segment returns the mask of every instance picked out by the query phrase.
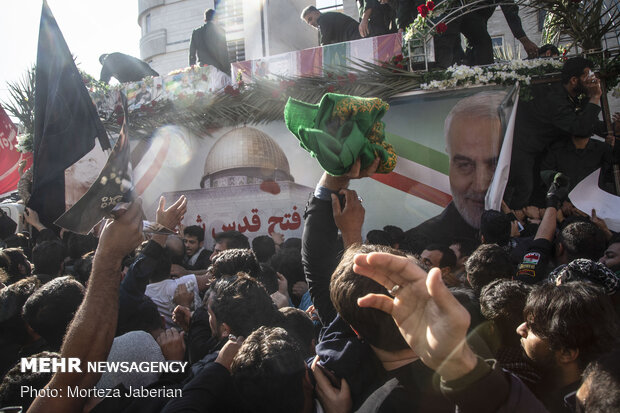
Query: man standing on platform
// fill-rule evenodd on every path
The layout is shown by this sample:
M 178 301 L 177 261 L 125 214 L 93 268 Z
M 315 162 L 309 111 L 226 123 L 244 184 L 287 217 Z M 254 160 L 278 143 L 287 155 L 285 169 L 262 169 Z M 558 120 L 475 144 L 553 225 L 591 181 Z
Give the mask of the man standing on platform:
M 196 53 L 198 57 L 198 63 L 200 66 L 209 65 L 215 66 L 220 71 L 230 76 L 230 65 L 225 32 L 213 21 L 215 12 L 213 9 L 207 9 L 204 14 L 204 18 L 205 24 L 193 31 L 191 38 L 189 56 L 189 66 L 196 64 Z
M 320 40 L 319 42 L 321 46 L 342 42 L 360 39 L 361 37 L 358 29 L 359 25 L 354 19 L 340 12 L 328 12 L 322 13 L 316 7 L 311 5 L 305 8 L 301 14 L 301 19 L 310 25 L 318 29 L 320 34 Z

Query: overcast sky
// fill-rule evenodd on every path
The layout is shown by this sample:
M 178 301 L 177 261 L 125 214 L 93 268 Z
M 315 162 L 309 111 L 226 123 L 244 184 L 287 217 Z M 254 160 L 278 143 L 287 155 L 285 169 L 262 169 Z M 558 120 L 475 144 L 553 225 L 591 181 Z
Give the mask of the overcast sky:
M 138 0 L 48 0 L 48 4 L 57 21 L 72 54 L 77 57 L 78 67 L 98 79 L 101 68 L 98 58 L 101 54 L 111 52 L 120 52 L 139 57 L 140 28 L 137 23 L 138 11 Z M 42 0 L 23 0 L 15 1 L 3 0 L 0 9 L 0 54 L 2 58 L 0 62 L 0 101 L 7 100 L 6 82 L 18 80 L 30 65 L 36 62 L 37 44 Z

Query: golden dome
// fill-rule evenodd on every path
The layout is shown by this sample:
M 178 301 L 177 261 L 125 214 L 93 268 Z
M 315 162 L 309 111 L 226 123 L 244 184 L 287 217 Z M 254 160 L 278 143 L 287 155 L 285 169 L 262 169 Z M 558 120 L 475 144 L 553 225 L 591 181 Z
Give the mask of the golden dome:
M 241 127 L 230 131 L 218 139 L 211 149 L 205 161 L 204 177 L 226 170 L 238 168 L 261 168 L 271 170 L 280 170 L 290 175 L 289 163 L 286 156 L 280 147 L 273 139 L 263 132 L 257 129 L 249 127 Z

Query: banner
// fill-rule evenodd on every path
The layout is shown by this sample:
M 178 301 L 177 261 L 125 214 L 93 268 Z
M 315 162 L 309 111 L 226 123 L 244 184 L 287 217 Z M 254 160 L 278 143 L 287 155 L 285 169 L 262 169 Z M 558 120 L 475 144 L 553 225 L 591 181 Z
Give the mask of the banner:
M 386 138 L 393 146 L 398 156 L 397 168 L 388 175 L 375 174 L 372 178 L 351 181 L 350 187 L 358 192 L 366 212 L 363 233 L 389 225 L 396 225 L 407 231 L 424 225 L 409 234 L 420 243 L 448 242 L 455 238 L 477 238 L 480 215 L 485 208 L 496 208 L 497 195 L 485 205 L 486 192 L 497 181 L 497 194 L 501 193 L 505 184 L 514 110 L 512 104 L 505 107 L 503 117 L 499 113 L 500 106 L 511 90 L 500 86 L 485 87 L 435 92 L 417 92 L 390 99 L 390 108 L 384 117 Z M 201 225 L 205 230 L 205 247 L 210 248 L 213 244 L 212 234 L 233 228 L 252 238 L 273 231 L 282 233 L 287 237 L 300 237 L 303 229 L 303 210 L 322 173 L 317 161 L 301 148 L 298 141 L 286 128 L 283 122 L 273 122 L 268 124 L 212 130 L 209 136 L 195 137 L 180 125 L 171 125 L 158 129 L 145 149 L 143 143 L 134 144 L 133 152 L 141 152 L 141 159 L 134 169 L 136 190 L 144 199 L 145 211 L 152 219 L 160 195 L 164 193 L 167 202 L 173 202 L 180 194 L 188 196 L 188 209 L 183 225 Z M 445 215 L 448 223 L 429 227 L 430 223 L 442 221 Z
M 17 129 L 1 105 L 0 108 L 0 196 L 17 189 L 17 185 L 20 178 L 18 169 L 20 161 L 25 160 L 27 165 L 22 169 L 26 170 L 32 166 L 32 153 L 23 154 L 16 149 L 17 143 Z
M 389 61 L 392 57 L 401 53 L 402 49 L 402 38 L 401 34 L 396 33 L 333 44 L 275 55 L 249 61 L 235 62 L 231 64 L 234 78 L 240 72 L 244 82 L 249 83 L 256 77 L 279 76 L 312 76 L 321 75 L 324 70 L 328 70 L 341 66 L 349 66 L 353 62 L 360 60 L 378 63 Z

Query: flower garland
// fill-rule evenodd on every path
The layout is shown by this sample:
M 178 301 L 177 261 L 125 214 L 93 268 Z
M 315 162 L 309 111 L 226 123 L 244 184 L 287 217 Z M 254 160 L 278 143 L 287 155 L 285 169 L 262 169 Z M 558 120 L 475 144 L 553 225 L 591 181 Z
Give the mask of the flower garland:
M 462 65 L 454 65 L 443 71 L 435 71 L 429 72 L 425 77 L 425 82 L 420 85 L 421 89 L 426 90 L 443 90 L 451 88 L 493 84 L 507 85 L 516 83 L 518 81 L 523 85 L 530 85 L 532 77 L 545 75 L 559 72 L 563 66 L 563 61 L 554 59 L 541 59 L 523 60 L 518 60 L 486 66 L 477 66 L 473 67 Z M 521 97 L 526 98 L 530 95 L 528 88 L 522 88 L 523 93 Z

